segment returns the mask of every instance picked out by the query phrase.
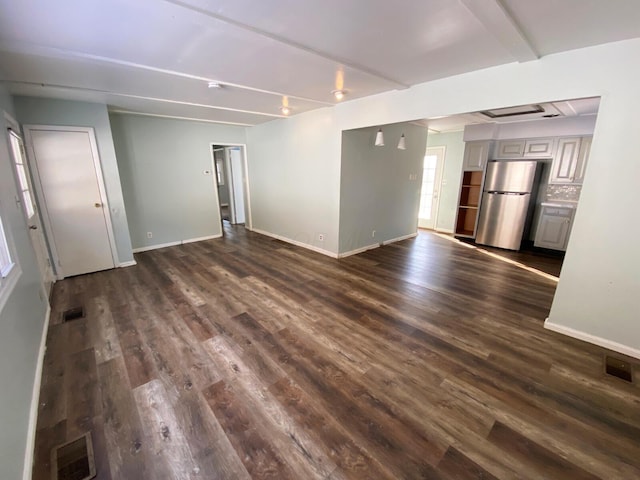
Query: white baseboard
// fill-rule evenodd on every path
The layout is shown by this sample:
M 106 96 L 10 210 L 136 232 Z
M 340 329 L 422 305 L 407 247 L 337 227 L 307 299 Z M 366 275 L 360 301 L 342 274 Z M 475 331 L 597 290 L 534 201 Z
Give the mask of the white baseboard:
M 350 251 L 344 252 L 338 254 L 338 258 L 343 258 L 361 253 L 372 249 L 379 248 L 380 244 L 378 243 L 374 243 L 376 244 L 371 244 L 367 246 L 356 249 Z
M 275 234 L 269 232 L 254 228 L 252 231 L 256 233 L 271 237 L 306 249 L 311 250 L 324 255 L 334 258 L 338 258 L 338 254 L 315 246 L 298 241 L 294 240 Z
M 544 321 L 544 328 L 559 333 L 602 347 L 606 349 L 626 355 L 635 358 L 640 359 L 640 350 L 606 339 L 589 334 L 585 332 L 579 331 L 569 327 L 550 322 L 548 318 Z
M 33 467 L 38 410 L 43 368 L 44 357 L 46 349 L 46 341 L 51 312 L 51 306 L 47 305 L 39 349 L 32 393 L 31 405 L 30 406 L 29 420 L 23 470 L 23 480 L 31 480 Z
M 136 248 L 132 249 L 133 253 L 139 253 L 152 250 L 164 248 L 172 246 L 176 246 L 182 244 L 180 240 L 175 242 L 170 242 L 162 244 L 159 244 L 148 246 Z
M 122 262 L 118 265 L 118 268 L 123 268 L 137 265 L 137 262 L 134 260 L 130 260 L 132 261 Z
M 191 243 L 208 240 L 220 238 L 224 235 L 218 234 L 216 235 L 207 236 L 203 237 L 200 237 L 189 239 L 184 240 L 180 243 L 184 244 Z
M 417 232 L 414 232 L 414 233 L 402 236 L 387 240 L 382 242 L 382 245 L 388 245 L 397 242 L 409 239 L 414 238 L 417 236 Z
M 139 253 L 163 248 L 185 244 L 190 243 L 212 239 L 221 238 L 223 234 L 218 234 L 210 236 L 199 237 L 172 242 L 136 248 L 132 249 L 133 253 Z
M 363 247 L 338 254 L 338 258 L 342 258 L 357 254 L 362 253 L 366 251 L 384 246 L 400 241 L 417 237 L 417 232 L 411 234 L 398 237 L 392 239 L 386 240 L 381 243 L 377 243 L 368 245 Z

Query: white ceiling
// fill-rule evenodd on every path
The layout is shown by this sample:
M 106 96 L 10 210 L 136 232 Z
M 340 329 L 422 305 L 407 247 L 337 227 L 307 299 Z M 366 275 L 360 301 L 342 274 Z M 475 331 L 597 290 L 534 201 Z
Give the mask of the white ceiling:
M 336 103 L 330 91 L 343 87 L 348 93 L 343 101 L 395 89 L 399 89 L 430 80 L 515 61 L 527 61 L 556 52 L 640 36 L 640 1 L 636 0 L 363 0 L 61 0 L 0 0 L 0 78 L 13 94 L 84 100 L 105 103 L 113 110 L 182 117 L 251 126 L 283 116 L 279 107 L 287 103 L 294 114 Z M 207 89 L 209 80 L 224 83 L 223 89 Z

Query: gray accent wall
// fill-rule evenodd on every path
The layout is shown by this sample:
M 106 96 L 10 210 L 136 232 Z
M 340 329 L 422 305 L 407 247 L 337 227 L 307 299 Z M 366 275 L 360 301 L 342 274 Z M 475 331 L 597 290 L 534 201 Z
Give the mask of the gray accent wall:
M 0 313 L 0 383 L 2 390 L 0 401 L 0 477 L 4 480 L 17 480 L 22 479 L 29 427 L 30 410 L 39 350 L 47 308 L 46 298 L 41 293 L 40 275 L 21 205 L 15 202 L 17 191 L 6 131 L 3 127 L 3 132 L 0 136 L 0 209 L 6 233 L 11 237 L 17 251 L 17 261 L 22 271 L 20 278 Z M 6 128 L 2 109 L 15 118 L 12 102 L 4 87 L 0 85 L 0 119 Z
M 416 233 L 423 165 L 427 139 L 427 128 L 409 123 L 382 126 L 385 141 L 385 145 L 380 147 L 374 146 L 375 139 L 378 127 L 351 130 L 342 132 L 340 207 L 339 236 L 339 253 L 344 253 L 370 246 Z M 406 150 L 397 149 L 398 141 L 404 132 L 406 140 Z
M 23 125 L 52 125 L 59 126 L 92 127 L 95 133 L 109 205 L 119 263 L 133 261 L 133 256 L 125 207 L 109 118 L 106 105 L 82 102 L 30 97 L 14 97 L 14 103 L 19 122 Z
M 116 113 L 110 117 L 132 242 L 134 249 L 148 248 L 153 246 L 218 235 L 222 233 L 215 183 L 211 144 L 243 144 L 246 140 L 245 128 L 193 121 Z M 147 232 L 152 232 L 152 238 L 147 238 Z
M 435 229 L 449 232 L 453 232 L 455 224 L 462 171 L 465 144 L 463 140 L 464 131 L 459 132 L 439 133 L 429 133 L 427 139 L 427 147 L 435 147 L 444 146 L 445 150 L 444 169 L 441 183 L 437 217 Z

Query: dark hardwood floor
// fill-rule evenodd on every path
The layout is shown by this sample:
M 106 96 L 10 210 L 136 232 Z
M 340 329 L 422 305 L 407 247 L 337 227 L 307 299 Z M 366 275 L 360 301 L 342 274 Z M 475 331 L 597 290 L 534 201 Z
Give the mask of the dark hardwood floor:
M 601 349 L 542 329 L 556 283 L 429 233 L 345 259 L 336 260 L 225 224 L 225 238 L 137 254 L 138 265 L 69 279 L 56 283 L 44 367 L 36 442 L 34 480 L 49 479 L 50 448 L 91 430 L 99 479 L 462 479 L 640 479 L 640 389 L 603 373 Z M 86 317 L 62 323 L 62 311 L 82 304 Z

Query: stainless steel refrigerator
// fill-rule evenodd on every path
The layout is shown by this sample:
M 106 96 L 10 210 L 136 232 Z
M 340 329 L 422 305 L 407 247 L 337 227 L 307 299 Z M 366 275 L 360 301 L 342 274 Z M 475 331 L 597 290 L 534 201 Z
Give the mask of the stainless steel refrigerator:
M 537 161 L 490 161 L 487 166 L 476 239 L 476 243 L 519 251 L 523 237 L 529 214 L 533 187 L 536 177 Z

